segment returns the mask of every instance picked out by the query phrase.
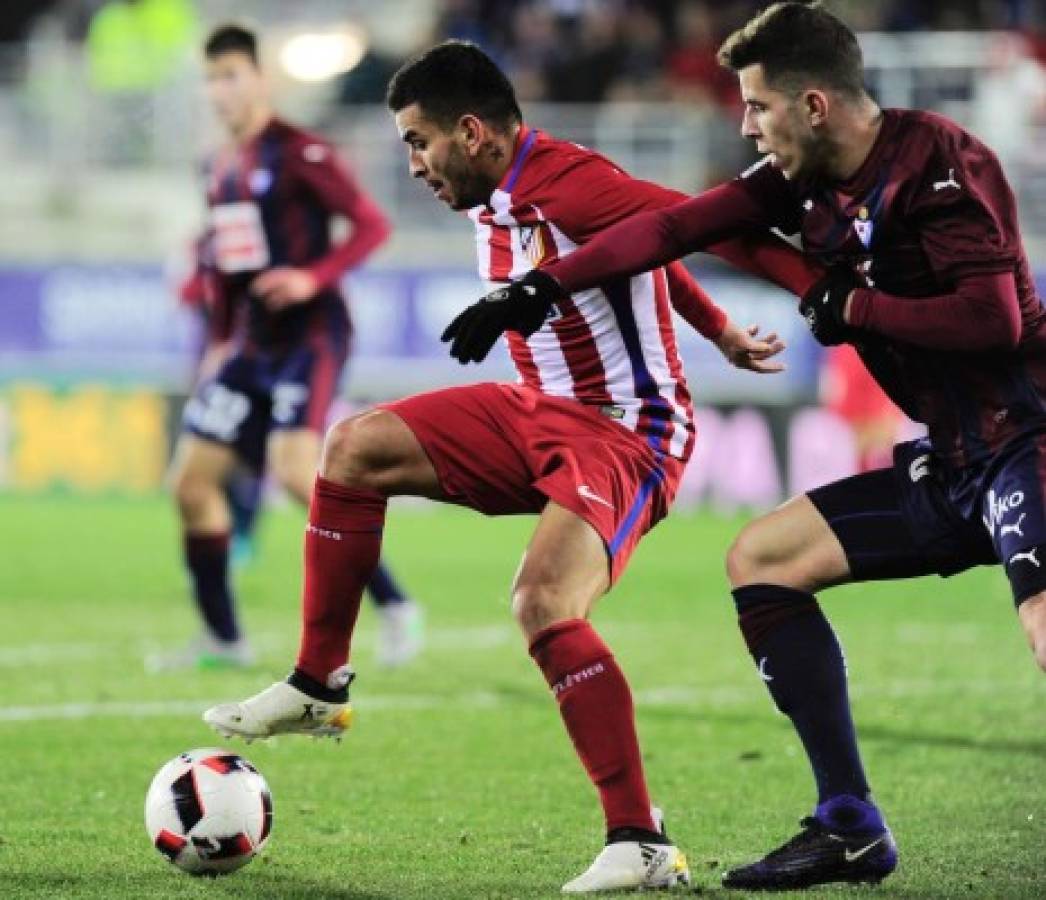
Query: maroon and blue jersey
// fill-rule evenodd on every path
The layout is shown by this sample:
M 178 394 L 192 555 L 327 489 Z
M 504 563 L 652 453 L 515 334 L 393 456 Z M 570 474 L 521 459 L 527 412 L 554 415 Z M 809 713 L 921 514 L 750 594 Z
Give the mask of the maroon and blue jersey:
M 345 271 L 361 261 L 388 236 L 388 222 L 326 140 L 274 118 L 260 133 L 243 145 L 224 147 L 208 161 L 205 172 L 209 215 L 208 256 L 215 284 L 214 337 L 234 339 L 247 350 L 284 353 L 304 344 L 323 343 L 344 355 L 351 333 L 350 317 L 338 282 Z M 271 312 L 250 287 L 260 273 L 276 267 L 305 268 L 314 275 L 320 288 L 312 300 Z M 332 241 L 332 221 L 340 216 L 349 221 L 352 230 L 346 240 Z
M 888 109 L 871 153 L 856 173 L 843 184 L 801 179 L 792 182 L 767 161 L 756 165 L 737 180 L 784 233 L 800 233 L 804 251 L 827 265 L 846 263 L 864 276 L 870 288 L 917 302 L 954 292 L 960 280 L 970 276 L 1013 273 L 1020 310 L 1019 336 L 1015 347 L 972 351 L 918 346 L 880 334 L 862 333 L 853 340 L 867 367 L 890 396 L 910 417 L 927 425 L 933 447 L 951 466 L 960 467 L 984 461 L 1019 434 L 1046 428 L 1046 314 L 1036 292 L 1020 235 L 1014 195 L 992 150 L 948 119 L 928 112 Z

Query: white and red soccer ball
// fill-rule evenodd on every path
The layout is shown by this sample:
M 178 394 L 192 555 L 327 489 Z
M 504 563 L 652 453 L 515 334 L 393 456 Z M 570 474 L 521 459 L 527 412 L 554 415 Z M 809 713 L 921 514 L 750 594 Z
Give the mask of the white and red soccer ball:
M 272 823 L 272 799 L 266 780 L 251 763 L 230 751 L 210 748 L 187 751 L 165 764 L 154 777 L 145 799 L 145 825 L 153 846 L 180 869 L 193 875 L 214 875 L 230 873 L 247 864 L 267 843 Z

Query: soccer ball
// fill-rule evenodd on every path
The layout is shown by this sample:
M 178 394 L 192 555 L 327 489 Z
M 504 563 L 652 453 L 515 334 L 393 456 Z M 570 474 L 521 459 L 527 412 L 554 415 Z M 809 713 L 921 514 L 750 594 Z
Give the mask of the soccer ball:
M 231 752 L 219 749 L 196 749 L 181 754 L 164 765 L 152 780 L 145 801 L 145 824 L 150 840 L 160 853 L 181 870 L 194 875 L 216 875 L 230 873 L 247 864 L 267 843 L 272 823 L 272 800 L 266 781 L 250 762 Z

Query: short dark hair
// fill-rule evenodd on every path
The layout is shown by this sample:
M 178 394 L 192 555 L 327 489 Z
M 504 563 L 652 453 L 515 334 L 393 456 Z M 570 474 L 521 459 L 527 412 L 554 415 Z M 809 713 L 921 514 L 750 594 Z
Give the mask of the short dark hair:
M 839 19 L 821 7 L 819 3 L 777 2 L 764 10 L 728 37 L 717 52 L 720 64 L 737 72 L 753 64 L 762 64 L 768 85 L 781 89 L 799 91 L 812 80 L 853 98 L 861 97 L 865 92 L 862 53 L 855 34 Z
M 204 54 L 206 58 L 212 60 L 227 53 L 242 53 L 248 56 L 254 65 L 258 66 L 258 42 L 255 33 L 242 25 L 229 23 L 216 27 L 210 34 L 204 45 Z
M 448 131 L 463 115 L 472 114 L 502 129 L 522 121 L 522 114 L 510 81 L 491 58 L 476 45 L 466 41 L 448 40 L 407 61 L 393 76 L 388 86 L 386 100 L 389 109 L 395 113 L 417 102 L 424 115 Z

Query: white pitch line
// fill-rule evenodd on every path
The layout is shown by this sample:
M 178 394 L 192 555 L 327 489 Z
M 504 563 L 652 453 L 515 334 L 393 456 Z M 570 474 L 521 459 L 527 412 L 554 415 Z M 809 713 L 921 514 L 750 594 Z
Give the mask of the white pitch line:
M 161 649 L 153 643 L 141 647 L 131 639 L 117 643 L 40 643 L 0 646 L 0 669 L 71 662 L 80 662 L 110 657 L 126 658 L 128 653 L 146 655 Z M 429 628 L 425 633 L 425 648 L 437 652 L 454 652 L 483 651 L 522 641 L 517 631 L 512 626 L 489 626 Z M 267 632 L 248 636 L 255 649 L 270 651 L 286 648 L 291 652 L 295 642 L 285 634 Z M 362 632 L 364 643 L 371 638 L 366 629 Z
M 222 701 L 214 699 L 193 700 L 77 702 L 43 705 L 0 707 L 0 723 L 57 720 L 79 720 L 101 718 L 143 718 L 173 716 L 198 716 L 206 708 Z M 735 685 L 700 687 L 680 685 L 667 685 L 634 692 L 637 708 L 667 707 L 699 710 L 710 707 L 762 706 L 770 702 L 754 682 L 751 686 Z M 453 694 L 369 694 L 354 702 L 361 715 L 373 711 L 420 711 L 442 709 L 492 710 L 513 705 L 516 701 L 493 692 L 478 691 Z M 909 697 L 965 694 L 995 696 L 1001 691 L 1015 691 L 1027 688 L 1026 682 L 915 680 L 895 680 L 852 691 L 854 695 L 894 699 Z
M 223 701 L 214 698 L 204 700 L 79 702 L 33 706 L 0 707 L 0 722 L 12 722 L 106 718 L 127 718 L 199 715 L 207 708 Z M 498 706 L 502 701 L 497 695 L 486 692 L 474 692 L 449 698 L 436 695 L 373 695 L 357 706 L 360 711 L 381 710 L 423 710 L 451 706 L 467 706 L 476 709 Z
M 80 661 L 102 657 L 106 652 L 106 647 L 99 644 L 28 644 L 4 647 L 0 647 L 0 667 L 14 667 L 38 664 L 46 664 L 76 660 Z

